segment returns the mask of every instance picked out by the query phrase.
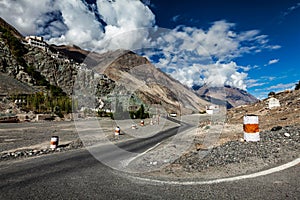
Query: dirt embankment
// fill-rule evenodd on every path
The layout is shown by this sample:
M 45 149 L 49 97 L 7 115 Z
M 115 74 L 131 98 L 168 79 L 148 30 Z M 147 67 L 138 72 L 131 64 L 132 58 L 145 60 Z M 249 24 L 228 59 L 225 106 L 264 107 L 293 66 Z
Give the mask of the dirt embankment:
M 269 130 L 275 126 L 287 126 L 291 125 L 300 124 L 300 90 L 295 90 L 293 91 L 289 91 L 280 93 L 275 95 L 275 98 L 279 100 L 281 106 L 276 108 L 270 109 L 268 107 L 268 99 L 263 100 L 253 105 L 242 106 L 228 110 L 228 123 L 233 124 L 243 124 L 243 116 L 249 114 L 253 114 L 259 116 L 259 126 L 261 130 Z

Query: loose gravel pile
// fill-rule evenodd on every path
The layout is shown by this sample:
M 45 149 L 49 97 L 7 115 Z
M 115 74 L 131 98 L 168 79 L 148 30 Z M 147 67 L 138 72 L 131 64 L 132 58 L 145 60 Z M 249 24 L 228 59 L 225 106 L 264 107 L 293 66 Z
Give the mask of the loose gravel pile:
M 2 153 L 0 155 L 0 161 L 3 160 L 18 159 L 16 158 L 29 157 L 36 156 L 53 153 L 58 152 L 66 151 L 75 149 L 82 148 L 83 146 L 82 140 L 78 139 L 66 145 L 61 145 L 54 149 L 47 148 L 41 149 L 25 149 L 12 152 L 8 152 Z
M 260 142 L 250 142 L 232 141 L 217 147 L 204 151 L 201 150 L 192 152 L 182 156 L 173 163 L 182 166 L 183 170 L 187 172 L 201 171 L 213 167 L 225 166 L 231 164 L 253 162 L 253 160 L 259 160 L 267 166 L 273 166 L 271 165 L 287 162 L 299 157 L 300 149 L 300 127 L 275 127 L 268 131 L 260 132 Z

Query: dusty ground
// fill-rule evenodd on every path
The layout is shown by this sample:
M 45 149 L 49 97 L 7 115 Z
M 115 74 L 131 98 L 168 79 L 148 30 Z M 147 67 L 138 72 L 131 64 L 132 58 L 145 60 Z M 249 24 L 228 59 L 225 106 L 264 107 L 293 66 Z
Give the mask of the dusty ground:
M 29 123 L 8 123 L 7 124 L 3 123 L 0 124 L 0 153 L 4 152 L 20 150 L 21 149 L 40 149 L 49 147 L 50 143 L 51 136 L 59 136 L 60 140 L 60 144 L 65 144 L 77 139 L 78 135 L 75 129 L 74 123 L 70 122 L 39 122 Z
M 154 122 L 154 125 L 150 125 L 150 119 L 144 120 L 145 126 L 140 126 L 140 120 L 130 120 L 114 121 L 107 118 L 103 118 L 99 120 L 86 120 L 70 121 L 52 122 L 48 121 L 38 122 L 10 123 L 0 123 L 0 153 L 6 152 L 10 152 L 25 149 L 40 149 L 49 148 L 50 144 L 50 140 L 52 136 L 59 136 L 59 144 L 64 145 L 76 140 L 79 138 L 83 141 L 85 145 L 91 145 L 108 139 L 114 142 L 120 142 L 134 138 L 149 137 L 160 131 L 175 127 L 180 125 L 160 117 L 160 123 Z M 121 135 L 117 138 L 115 137 L 114 132 L 117 125 L 121 128 Z M 132 129 L 132 124 L 136 124 L 136 129 Z

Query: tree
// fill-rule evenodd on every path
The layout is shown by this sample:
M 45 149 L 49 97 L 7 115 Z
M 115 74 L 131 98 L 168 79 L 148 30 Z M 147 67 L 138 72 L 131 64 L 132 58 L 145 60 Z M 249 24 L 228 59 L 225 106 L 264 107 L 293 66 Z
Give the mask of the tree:
M 271 91 L 268 95 L 268 97 L 275 97 L 276 93 L 272 91 L 272 93 Z
M 300 80 L 295 86 L 295 90 L 299 90 L 300 88 Z
M 149 113 L 145 113 L 145 109 L 143 104 L 142 103 L 139 109 L 139 110 L 136 111 L 135 114 L 136 117 L 142 119 L 149 118 Z

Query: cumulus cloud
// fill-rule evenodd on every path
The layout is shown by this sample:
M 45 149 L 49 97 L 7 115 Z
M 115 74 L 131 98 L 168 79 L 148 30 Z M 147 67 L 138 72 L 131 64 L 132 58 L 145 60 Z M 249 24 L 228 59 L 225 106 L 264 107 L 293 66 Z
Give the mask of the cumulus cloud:
M 227 85 L 233 86 L 239 88 L 246 90 L 246 86 L 245 79 L 247 78 L 247 74 L 243 72 L 238 72 L 237 70 L 239 67 L 235 62 L 225 63 L 216 62 L 218 63 L 214 63 L 206 65 L 195 64 L 190 67 L 179 68 L 170 73 L 175 79 L 180 80 L 190 87 L 194 85 L 203 85 L 205 84 L 213 87 L 217 87 Z
M 104 47 L 106 49 L 117 49 L 121 48 L 126 49 L 131 49 L 142 48 L 142 46 L 148 43 L 148 33 L 147 28 L 153 27 L 155 23 L 155 16 L 151 11 L 146 5 L 139 1 L 131 0 L 118 0 L 114 2 L 110 2 L 106 0 L 98 0 L 97 3 L 99 11 L 103 19 L 107 24 L 105 27 L 105 36 L 101 42 L 100 47 Z
M 46 0 L 33 2 L 30 0 L 1 0 L 0 5 L 1 17 L 10 23 L 25 35 L 42 35 L 49 43 L 62 44 L 74 44 L 86 49 L 102 51 L 112 50 L 121 48 L 126 49 L 137 50 L 145 48 L 153 49 L 143 54 L 155 62 L 156 66 L 167 72 L 187 86 L 210 84 L 214 86 L 229 85 L 246 90 L 246 72 L 250 70 L 250 66 L 241 66 L 231 60 L 249 53 L 257 53 L 265 49 L 271 50 L 280 48 L 280 46 L 269 44 L 268 35 L 261 35 L 259 30 L 235 31 L 235 24 L 223 20 L 214 22 L 207 30 L 193 27 L 179 26 L 172 30 L 161 29 L 155 26 L 155 16 L 149 8 L 151 4 L 149 0 L 140 1 L 136 0 L 97 0 L 95 4 L 91 5 L 81 0 Z M 159 52 L 159 57 L 153 60 L 153 56 Z
M 155 22 L 155 16 L 147 6 L 140 1 L 132 0 L 118 0 L 114 1 L 102 0 L 98 0 L 96 4 L 90 10 L 86 3 L 80 0 L 67 0 L 55 1 L 51 0 L 39 1 L 33 3 L 29 0 L 20 0 L 18 1 L 4 0 L 0 2 L 0 10 L 1 16 L 19 30 L 25 35 L 43 35 L 50 43 L 61 44 L 75 44 L 83 48 L 92 49 L 103 45 L 108 49 L 112 49 L 119 45 L 124 45 L 121 47 L 129 49 L 133 46 L 130 44 L 135 44 L 146 36 L 141 34 L 125 34 L 140 28 L 154 27 Z M 118 42 L 111 42 L 111 38 L 122 33 L 127 37 Z M 100 14 L 101 19 L 105 22 L 104 26 L 98 19 L 96 14 Z
M 262 51 L 264 49 L 269 49 L 274 47 L 268 44 L 268 37 L 265 35 L 259 35 L 259 30 L 252 30 L 241 32 L 234 31 L 235 24 L 221 20 L 213 23 L 211 27 L 207 30 L 196 28 L 181 26 L 162 34 L 156 41 L 155 46 L 163 49 L 163 55 L 156 65 L 166 71 L 172 67 L 171 74 L 176 79 L 189 86 L 207 84 L 214 86 L 230 85 L 231 86 L 246 89 L 247 82 L 245 81 L 247 77 L 246 72 L 250 70 L 251 66 L 240 66 L 231 60 L 247 53 Z M 151 55 L 147 56 L 151 59 Z
M 5 20 L 10 23 L 16 28 L 21 31 L 25 35 L 36 34 L 39 26 L 47 22 L 48 19 L 47 14 L 52 12 L 55 10 L 52 0 L 37 1 L 33 3 L 31 0 L 18 0 L 20 1 L 12 0 L 4 0 L 0 2 L 0 9 L 1 17 Z
M 96 19 L 94 13 L 88 11 L 86 5 L 81 2 L 82 1 L 76 0 L 69 0 L 67 1 L 62 1 L 56 5 L 60 12 L 62 16 L 63 22 L 67 28 L 64 34 L 59 37 L 53 37 L 49 40 L 51 44 L 52 43 L 65 43 L 70 44 L 74 43 L 81 46 L 83 48 L 88 48 L 93 45 L 104 36 L 103 32 L 101 30 L 101 25 Z M 76 15 L 73 14 L 76 13 Z

